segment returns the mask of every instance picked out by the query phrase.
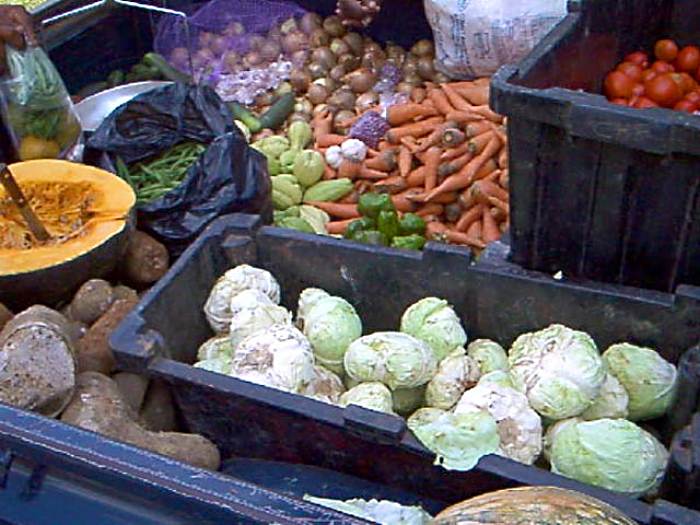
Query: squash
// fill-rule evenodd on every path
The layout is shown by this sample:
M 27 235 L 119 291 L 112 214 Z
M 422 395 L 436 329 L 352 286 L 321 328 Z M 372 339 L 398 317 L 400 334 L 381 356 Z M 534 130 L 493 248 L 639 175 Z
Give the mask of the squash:
M 36 160 L 14 164 L 10 168 L 35 212 L 51 235 L 51 240 L 41 243 L 32 237 L 16 207 L 0 185 L 0 301 L 11 307 L 21 307 L 38 303 L 52 304 L 66 298 L 85 280 L 105 275 L 113 269 L 125 251 L 133 220 L 133 211 L 136 200 L 134 192 L 128 184 L 117 176 L 93 167 L 59 160 Z
M 581 493 L 555 487 L 522 487 L 496 491 L 475 497 L 450 507 L 443 511 L 435 518 L 433 525 L 477 525 L 481 524 L 496 525 L 576 525 L 636 525 L 636 523 L 613 507 L 601 501 Z

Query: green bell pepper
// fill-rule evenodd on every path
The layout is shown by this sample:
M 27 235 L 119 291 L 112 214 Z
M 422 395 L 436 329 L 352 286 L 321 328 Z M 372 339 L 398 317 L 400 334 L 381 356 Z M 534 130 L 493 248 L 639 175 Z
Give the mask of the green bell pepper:
M 366 193 L 361 196 L 358 202 L 358 211 L 363 215 L 371 218 L 376 219 L 381 211 L 395 211 L 395 208 L 389 194 Z
M 397 236 L 392 239 L 391 244 L 392 247 L 399 248 L 417 250 L 421 250 L 424 246 L 426 242 L 425 238 L 423 236 L 416 234 L 404 236 Z
M 357 233 L 354 238 L 356 241 L 367 244 L 375 245 L 388 246 L 388 241 L 385 235 L 379 231 L 375 230 L 369 230 L 367 231 L 362 231 Z
M 398 214 L 394 211 L 380 211 L 377 220 L 378 230 L 386 236 L 390 240 L 399 234 L 399 221 Z
M 376 227 L 375 221 L 367 217 L 363 217 L 358 219 L 351 222 L 346 229 L 344 236 L 347 240 L 348 239 L 354 240 L 357 234 L 366 231 L 375 229 Z
M 426 224 L 423 218 L 413 213 L 404 214 L 399 223 L 399 230 L 401 235 L 406 236 L 414 234 L 423 235 L 426 229 Z

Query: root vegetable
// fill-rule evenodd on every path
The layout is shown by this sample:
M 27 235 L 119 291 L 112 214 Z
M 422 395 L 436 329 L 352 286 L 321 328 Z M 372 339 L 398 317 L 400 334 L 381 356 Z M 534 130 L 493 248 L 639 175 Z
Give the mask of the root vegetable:
M 309 100 L 312 104 L 317 105 L 325 103 L 329 96 L 329 92 L 327 88 L 323 85 L 314 83 L 308 89 L 307 95 Z
M 342 130 L 346 129 L 351 126 L 356 116 L 353 111 L 347 110 L 342 110 L 335 114 L 334 121 L 334 127 L 338 130 Z
M 342 39 L 338 38 L 334 38 L 331 42 L 330 46 L 330 50 L 338 57 L 345 54 L 351 52 L 350 46 Z
M 354 109 L 356 98 L 354 94 L 350 91 L 345 89 L 339 89 L 328 98 L 327 103 L 333 108 L 340 110 L 344 110 L 353 111 Z
M 4 304 L 0 303 L 0 330 L 12 319 L 14 315 Z
M 379 96 L 375 91 L 369 91 L 358 96 L 355 103 L 356 109 L 361 112 L 364 112 L 375 106 L 379 103 Z
M 373 87 L 377 80 L 376 76 L 372 71 L 367 68 L 362 68 L 347 74 L 343 80 L 349 85 L 353 92 L 358 93 L 364 93 L 368 91 Z
M 138 286 L 149 285 L 161 278 L 167 272 L 169 265 L 169 255 L 165 246 L 148 235 L 139 231 L 135 231 L 130 238 L 126 254 L 123 260 L 123 272 L 128 281 Z
M 114 301 L 113 291 L 110 283 L 101 279 L 91 279 L 83 284 L 76 293 L 68 309 L 69 315 L 71 319 L 84 323 L 88 326 L 92 324 L 106 312 Z
M 346 71 L 344 67 L 340 65 L 337 65 L 331 69 L 329 73 L 329 77 L 335 81 L 341 81 L 346 74 Z
M 112 333 L 117 326 L 136 305 L 139 301 L 135 299 L 122 299 L 113 303 L 107 312 L 94 323 L 79 342 L 77 357 L 79 372 L 95 371 L 107 374 L 111 373 L 115 365 L 115 360 L 108 341 Z
M 220 462 L 219 452 L 215 445 L 205 438 L 199 435 L 170 432 L 151 432 L 138 425 L 134 420 L 134 414 L 129 405 L 123 398 L 116 383 L 107 376 L 94 372 L 87 372 L 78 376 L 76 394 L 61 416 L 62 421 L 112 438 L 156 452 L 199 467 L 214 470 L 218 469 Z
M 141 375 L 125 372 L 116 373 L 112 378 L 117 385 L 122 397 L 128 404 L 131 409 L 136 413 L 140 411 L 149 383 L 148 378 Z
M 311 55 L 311 59 L 313 63 L 321 64 L 326 70 L 330 70 L 332 68 L 337 64 L 337 60 L 335 55 L 328 47 L 322 46 L 324 47 L 318 47 L 314 49 Z
M 151 382 L 146 395 L 140 413 L 140 419 L 145 427 L 149 430 L 159 432 L 168 432 L 176 429 L 176 414 L 171 393 L 167 385 L 158 379 Z
M 341 21 L 339 17 L 334 15 L 326 18 L 323 22 L 323 29 L 332 37 L 340 37 L 345 36 L 346 30 Z
M 60 313 L 38 304 L 22 312 L 6 323 L 0 334 L 0 363 L 2 363 L 2 377 L 0 381 L 0 401 L 23 409 L 32 410 L 44 415 L 52 417 L 58 414 L 70 400 L 75 386 L 76 361 L 75 354 L 75 342 L 72 336 L 68 321 Z
M 330 69 L 323 64 L 315 62 L 312 62 L 308 67 L 308 71 L 313 79 L 316 80 L 320 79 L 326 76 L 329 70 Z
M 433 59 L 429 57 L 422 57 L 418 59 L 417 68 L 417 72 L 420 77 L 425 80 L 432 80 L 435 78 L 436 72 L 433 65 Z
M 306 12 L 302 17 L 299 22 L 299 27 L 306 35 L 312 34 L 315 30 L 322 29 L 322 18 L 318 14 L 311 12 Z
M 307 70 L 303 69 L 294 69 L 290 75 L 290 82 L 292 86 L 297 93 L 306 93 L 312 81 L 311 76 Z
M 307 45 L 307 40 L 306 36 L 302 32 L 295 31 L 288 34 L 283 37 L 281 47 L 284 52 L 290 55 L 300 51 L 304 50 Z
M 426 39 L 422 39 L 415 43 L 411 49 L 410 52 L 418 57 L 430 57 L 434 55 L 434 45 L 432 41 Z
M 355 32 L 349 32 L 342 38 L 349 47 L 351 51 L 354 55 L 361 55 L 364 49 L 364 43 L 361 35 Z
M 343 66 L 346 71 L 351 71 L 356 69 L 361 66 L 361 61 L 360 57 L 355 56 L 351 54 L 344 54 L 338 58 L 338 65 Z
M 322 28 L 313 29 L 310 35 L 309 39 L 311 47 L 316 48 L 323 46 L 328 46 L 330 42 L 331 38 L 329 34 Z

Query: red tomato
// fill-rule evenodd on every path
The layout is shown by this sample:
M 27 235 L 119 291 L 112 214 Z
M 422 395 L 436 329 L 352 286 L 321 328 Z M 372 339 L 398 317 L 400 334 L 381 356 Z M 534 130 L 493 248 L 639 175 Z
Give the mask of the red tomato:
M 663 61 L 657 61 L 652 64 L 651 69 L 660 74 L 667 73 L 676 71 L 673 65 L 667 62 Z
M 648 67 L 649 63 L 649 58 L 647 54 L 641 51 L 637 51 L 626 56 L 625 58 L 625 62 L 630 62 L 638 65 L 644 69 Z
M 665 107 L 671 107 L 677 103 L 683 96 L 683 92 L 678 82 L 675 81 L 671 74 L 665 74 L 656 77 L 650 81 L 645 85 L 646 89 L 646 93 L 649 98 L 658 104 Z
M 667 39 L 657 41 L 654 49 L 655 55 L 657 59 L 669 62 L 675 60 L 678 55 L 679 50 L 677 44 L 673 40 Z
M 658 75 L 658 73 L 652 69 L 647 69 L 643 71 L 642 76 L 642 82 L 645 83 L 647 82 Z
M 640 109 L 658 108 L 659 106 L 658 104 L 646 97 L 640 97 L 633 103 L 632 107 Z
M 684 71 L 683 73 L 678 74 L 680 78 L 681 86 L 684 92 L 685 93 L 689 93 L 697 88 L 697 83 L 693 77 Z
M 699 106 L 700 106 L 700 92 L 696 91 L 691 91 L 693 92 L 687 93 L 683 99 L 691 102 Z
M 677 70 L 688 72 L 696 72 L 700 66 L 700 48 L 693 46 L 686 46 L 678 53 L 678 57 L 676 59 L 676 64 Z
M 644 84 L 639 83 L 634 85 L 632 93 L 633 93 L 633 96 L 638 96 L 636 97 L 643 96 L 645 93 L 645 88 Z
M 615 98 L 610 100 L 611 103 L 614 104 L 623 106 L 627 106 L 629 104 L 628 103 L 627 99 L 621 98 Z
M 632 96 L 633 90 L 635 84 L 633 80 L 620 71 L 613 71 L 606 76 L 604 83 L 605 93 L 608 98 L 628 98 Z
M 623 73 L 636 82 L 641 81 L 643 70 L 639 65 L 629 62 L 624 62 L 617 66 L 616 70 Z
M 698 110 L 697 105 L 687 100 L 682 100 L 676 104 L 673 109 L 677 111 L 683 111 L 688 113 L 692 113 Z

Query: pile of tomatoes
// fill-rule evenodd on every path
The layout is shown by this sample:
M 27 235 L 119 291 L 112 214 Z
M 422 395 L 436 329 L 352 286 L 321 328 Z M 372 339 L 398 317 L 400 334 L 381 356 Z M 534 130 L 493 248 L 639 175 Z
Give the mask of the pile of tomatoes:
M 657 42 L 654 49 L 655 61 L 642 51 L 632 53 L 610 73 L 606 77 L 604 83 L 605 94 L 612 103 L 637 108 L 656 108 L 660 107 L 693 113 L 700 112 L 700 48 L 692 45 L 681 48 L 672 40 L 665 39 Z

